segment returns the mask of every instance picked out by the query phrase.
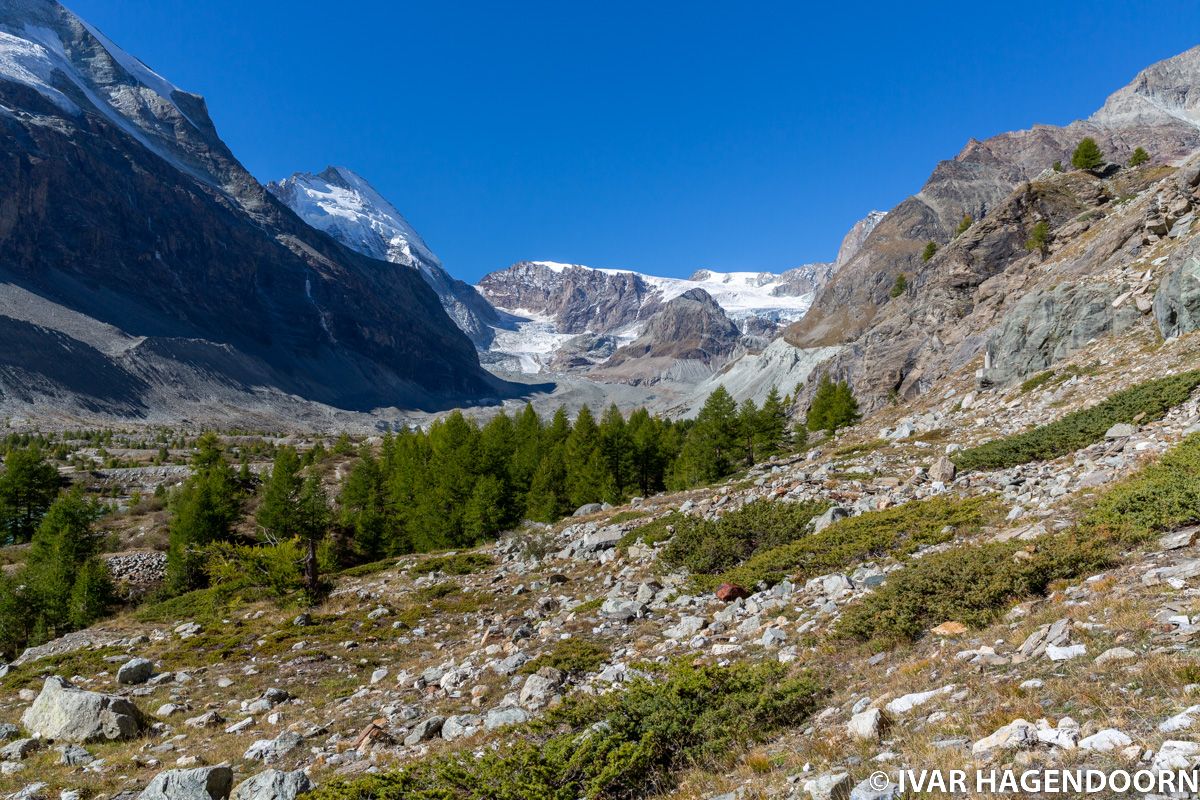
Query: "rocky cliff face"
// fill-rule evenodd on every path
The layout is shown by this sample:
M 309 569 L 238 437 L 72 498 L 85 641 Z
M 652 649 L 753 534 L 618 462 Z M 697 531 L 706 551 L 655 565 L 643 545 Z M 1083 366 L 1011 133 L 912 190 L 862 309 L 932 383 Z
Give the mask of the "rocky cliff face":
M 861 250 L 867 239 L 877 226 L 887 216 L 886 212 L 872 210 L 866 217 L 854 224 L 843 238 L 833 265 L 834 271 L 847 263 Z
M 964 214 L 981 219 L 1007 197 L 1020 182 L 1035 178 L 1057 160 L 1068 164 L 1073 147 L 1086 135 L 1095 138 L 1108 158 L 1123 164 L 1137 145 L 1149 150 L 1155 163 L 1172 163 L 1200 148 L 1200 130 L 1196 123 L 1196 94 L 1192 88 L 1200 83 L 1200 47 L 1143 70 L 1130 85 L 1113 94 L 1103 108 L 1088 119 L 1063 127 L 1039 125 L 1029 130 L 1006 133 L 981 141 L 971 140 L 955 158 L 939 164 L 920 192 L 902 202 L 877 224 L 857 253 L 846 261 L 814 302 L 814 310 L 785 333 L 789 341 L 804 347 L 851 342 L 870 328 L 874 316 L 887 301 L 896 274 L 921 271 L 920 254 L 927 240 L 946 244 Z
M 1187 304 L 1186 267 L 1195 236 L 1191 225 L 1200 195 L 1191 182 L 1200 172 L 1191 164 L 1178 172 L 1166 166 L 1124 170 L 1106 179 L 1084 172 L 1052 173 L 1017 188 L 987 216 L 943 247 L 931 260 L 910 273 L 908 291 L 881 306 L 864 333 L 853 340 L 821 369 L 850 379 L 865 408 L 876 409 L 892 398 L 912 398 L 928 390 L 938 378 L 975 362 L 985 383 L 1003 385 L 1051 366 L 1091 342 L 1140 326 L 1151 327 L 1156 283 L 1160 283 L 1159 319 L 1186 319 L 1187 313 L 1170 314 L 1167 307 L 1182 308 Z M 1036 225 L 1044 223 L 1049 233 L 1041 250 L 1030 242 Z M 1163 217 L 1163 205 L 1175 210 Z
M 318 174 L 297 173 L 282 181 L 270 183 L 267 188 L 309 225 L 328 234 L 349 248 L 370 257 L 409 267 L 419 272 L 438 296 L 447 314 L 479 347 L 485 347 L 492 341 L 493 327 L 500 321 L 497 312 L 472 286 L 454 278 L 444 269 L 439 259 L 396 208 L 373 188 L 366 180 L 344 167 L 331 167 Z
M 3 324 L 22 333 L 24 347 L 0 352 L 0 383 L 6 404 L 47 402 L 71 408 L 121 414 L 170 413 L 176 403 L 270 392 L 362 411 L 379 406 L 432 407 L 497 395 L 505 387 L 480 369 L 472 344 L 452 325 L 434 294 L 415 272 L 390 267 L 346 249 L 303 223 L 250 176 L 219 139 L 200 98 L 178 90 L 53 1 L 23 0 L 0 6 L 0 180 L 6 191 L 0 203 L 0 274 L 10 311 Z M 11 298 L 28 295 L 38 302 L 20 303 Z M 80 377 L 99 370 L 96 381 Z
M 630 343 L 619 349 L 591 376 L 596 379 L 636 384 L 655 383 L 662 380 L 693 382 L 721 366 L 735 354 L 742 338 L 741 331 L 708 293 L 701 289 L 692 289 L 666 303 L 647 323 L 642 333 Z
M 480 281 L 479 290 L 496 307 L 516 313 L 528 313 L 553 320 L 560 332 L 573 334 L 612 332 L 651 315 L 660 305 L 658 294 L 641 275 L 629 272 L 595 270 L 581 266 L 529 261 L 518 263 L 504 270 L 491 273 Z

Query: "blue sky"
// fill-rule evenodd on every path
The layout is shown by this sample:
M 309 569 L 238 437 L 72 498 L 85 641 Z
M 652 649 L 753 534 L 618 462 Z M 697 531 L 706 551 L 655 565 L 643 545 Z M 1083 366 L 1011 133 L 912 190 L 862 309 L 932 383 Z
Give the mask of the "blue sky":
M 1200 43 L 1200 6 L 1122 2 L 870 4 L 647 2 L 314 2 L 298 0 L 67 0 L 67 5 L 177 85 L 205 96 L 222 137 L 261 181 L 338 164 L 357 170 L 400 208 L 456 276 L 471 280 L 517 260 L 539 258 L 684 276 L 698 268 L 776 270 L 832 257 L 846 228 L 872 208 L 887 209 L 918 189 L 938 159 L 952 157 L 968 139 L 1040 123 L 1063 123 L 1089 114 L 1144 66 Z

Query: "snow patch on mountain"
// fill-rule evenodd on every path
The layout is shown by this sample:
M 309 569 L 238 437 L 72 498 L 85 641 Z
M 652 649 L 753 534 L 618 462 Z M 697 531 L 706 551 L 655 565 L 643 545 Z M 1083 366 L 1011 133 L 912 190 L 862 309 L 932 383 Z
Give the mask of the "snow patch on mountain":
M 701 269 L 686 279 L 654 276 L 626 269 L 599 268 L 548 261 L 533 261 L 532 264 L 543 266 L 557 274 L 571 268 L 585 269 L 609 275 L 633 275 L 656 291 L 658 303 L 666 303 L 693 289 L 703 289 L 720 305 L 731 318 L 740 321 L 752 316 L 763 318 L 779 323 L 788 323 L 802 318 L 811 306 L 815 293 L 791 294 L 775 294 L 781 289 L 787 290 L 782 274 L 743 271 L 723 272 Z
M 177 124 L 189 126 L 204 139 L 212 132 L 185 113 L 175 99 L 175 93 L 192 98 L 133 57 L 97 30 L 56 3 L 15 3 L 0 3 L 0 79 L 31 87 L 68 114 L 77 115 L 89 110 L 99 114 L 180 171 L 211 185 L 220 185 L 218 178 L 196 164 L 178 149 Z
M 353 249 L 372 257 L 427 271 L 442 264 L 417 232 L 398 210 L 363 178 L 347 168 L 330 166 L 319 174 L 297 173 L 286 179 L 269 185 L 270 189 L 309 225 L 329 234 Z
M 558 351 L 573 335 L 558 332 L 554 319 L 526 310 L 517 309 L 512 312 L 514 316 L 519 318 L 508 325 L 496 328 L 490 350 L 498 358 L 497 363 L 507 369 L 524 374 L 537 374 L 548 370 L 550 362 Z
M 34 37 L 22 38 L 0 29 L 0 75 L 12 81 L 35 89 L 60 108 L 72 114 L 79 114 L 79 107 L 62 92 L 51 85 L 57 65 L 66 59 L 61 54 L 61 42 L 58 42 L 59 54 L 53 54 L 50 48 L 38 41 L 34 41 Z M 40 38 L 58 40 L 52 32 L 42 30 Z

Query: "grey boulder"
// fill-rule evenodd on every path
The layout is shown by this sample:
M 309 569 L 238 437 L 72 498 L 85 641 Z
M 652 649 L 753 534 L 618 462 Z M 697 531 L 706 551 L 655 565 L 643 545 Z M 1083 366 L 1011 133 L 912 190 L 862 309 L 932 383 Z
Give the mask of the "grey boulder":
M 150 679 L 154 674 L 152 662 L 144 658 L 133 658 L 118 669 L 117 676 L 118 683 L 124 685 L 136 685 L 144 683 Z
M 103 740 L 115 740 L 132 738 L 141 732 L 144 725 L 143 716 L 134 704 L 123 698 L 78 689 L 62 677 L 53 676 L 46 678 L 41 692 L 22 717 L 22 723 L 27 730 L 45 739 L 67 742 L 85 743 Z
M 1190 255 L 1165 275 L 1153 299 L 1153 312 L 1162 336 L 1168 339 L 1200 328 L 1200 259 Z
M 226 800 L 229 796 L 233 780 L 233 772 L 229 766 L 218 766 L 189 769 L 169 770 L 158 774 L 138 797 L 138 800 Z
M 290 731 L 285 731 L 273 739 L 257 740 L 248 748 L 243 757 L 248 760 L 258 760 L 267 763 L 272 763 L 281 759 L 300 745 L 303 738 L 297 733 Z
M 302 771 L 282 771 L 274 769 L 269 769 L 244 781 L 235 788 L 232 795 L 232 800 L 291 800 L 311 790 L 313 786 L 308 776 Z

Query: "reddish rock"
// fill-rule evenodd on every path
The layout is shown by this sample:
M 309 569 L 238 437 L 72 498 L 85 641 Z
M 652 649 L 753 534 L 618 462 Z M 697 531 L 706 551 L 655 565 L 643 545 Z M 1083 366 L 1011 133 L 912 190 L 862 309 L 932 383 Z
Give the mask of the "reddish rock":
M 740 598 L 746 598 L 751 595 L 746 589 L 736 584 L 726 583 L 722 583 L 715 592 L 718 599 L 724 602 L 732 602 Z

